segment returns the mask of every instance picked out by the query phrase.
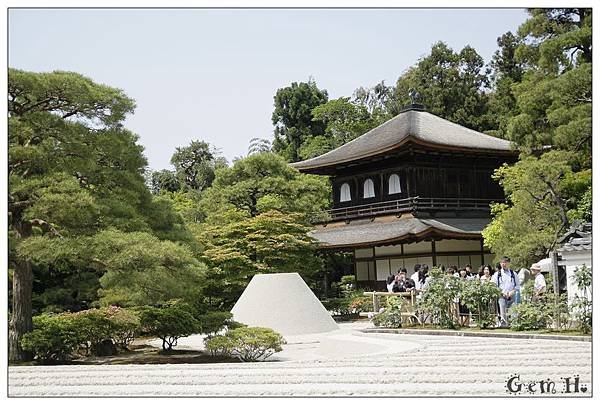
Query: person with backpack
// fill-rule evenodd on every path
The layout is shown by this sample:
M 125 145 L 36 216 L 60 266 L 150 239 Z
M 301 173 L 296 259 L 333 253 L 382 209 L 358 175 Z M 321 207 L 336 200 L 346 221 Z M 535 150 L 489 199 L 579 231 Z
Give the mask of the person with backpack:
M 516 295 L 520 288 L 519 280 L 517 275 L 510 267 L 510 258 L 503 256 L 500 261 L 500 270 L 493 274 L 491 281 L 501 289 L 502 295 L 498 300 L 499 311 L 500 315 L 500 327 L 508 327 L 507 311 L 515 301 Z

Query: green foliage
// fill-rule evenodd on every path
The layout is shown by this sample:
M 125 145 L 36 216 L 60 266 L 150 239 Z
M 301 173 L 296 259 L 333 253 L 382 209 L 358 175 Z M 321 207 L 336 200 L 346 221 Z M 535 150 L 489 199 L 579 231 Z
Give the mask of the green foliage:
M 525 39 L 517 50 L 517 57 L 531 67 L 523 77 L 523 81 L 513 87 L 520 113 L 511 120 L 508 126 L 508 137 L 525 150 L 546 145 L 552 145 L 561 149 L 579 151 L 581 162 L 589 167 L 591 163 L 591 139 L 592 65 L 591 30 L 592 18 L 591 9 L 580 8 L 574 9 L 549 9 L 529 9 L 531 17 L 519 29 L 519 34 Z
M 219 311 L 211 311 L 206 313 L 196 316 L 201 326 L 201 333 L 211 336 L 217 334 L 225 328 L 229 330 L 237 328 L 242 326 L 242 324 L 232 320 L 233 315 L 229 312 Z
M 312 112 L 314 108 L 328 101 L 327 91 L 318 89 L 316 83 L 311 79 L 306 83 L 302 82 L 298 83 L 294 82 L 288 87 L 278 89 L 274 98 L 275 108 L 272 115 L 272 121 L 275 128 L 274 132 L 273 151 L 280 154 L 289 162 L 294 162 L 300 159 L 299 150 L 304 141 L 312 137 L 324 134 L 325 126 L 323 122 L 313 120 Z
M 71 274 L 88 272 L 91 277 L 82 277 L 85 289 L 107 270 L 101 263 L 111 261 L 112 250 L 105 250 L 100 257 L 93 255 L 89 246 L 102 230 L 115 229 L 123 233 L 121 239 L 127 239 L 128 232 L 144 233 L 169 240 L 191 243 L 191 238 L 181 218 L 171 207 L 153 198 L 145 183 L 144 174 L 147 163 L 137 136 L 123 127 L 123 121 L 134 109 L 135 103 L 120 90 L 96 83 L 77 73 L 58 71 L 47 73 L 36 73 L 10 69 L 8 90 L 9 120 L 8 130 L 9 156 L 9 185 L 8 206 L 10 241 L 9 259 L 17 277 L 12 278 L 17 284 L 32 278 L 31 269 L 60 275 L 47 287 L 54 290 L 43 297 L 44 291 L 38 283 L 34 300 L 48 300 L 47 306 L 61 307 L 52 296 L 69 295 L 66 288 L 59 289 L 58 280 Z M 22 293 L 12 298 L 13 310 L 20 312 L 12 318 L 21 325 L 11 322 L 10 359 L 25 358 L 17 345 L 22 331 L 30 329 L 31 311 L 28 288 L 18 284 L 11 293 Z M 80 302 L 72 302 L 72 308 L 86 307 L 90 302 L 82 296 Z M 78 296 L 79 286 L 71 284 L 69 293 Z M 86 298 L 96 299 L 95 294 L 86 294 Z M 30 266 L 33 260 L 40 267 Z M 123 288 L 137 288 L 134 284 Z M 78 278 L 70 278 L 74 284 Z
M 554 247 L 557 239 L 563 231 L 569 227 L 568 213 L 570 201 L 577 200 L 576 196 L 569 195 L 568 181 L 573 175 L 570 163 L 571 154 L 563 151 L 554 151 L 543 154 L 540 158 L 524 155 L 519 162 L 512 166 L 505 165 L 495 171 L 494 178 L 499 181 L 505 192 L 509 204 L 496 204 L 492 206 L 493 221 L 482 232 L 485 244 L 498 255 L 508 255 L 517 267 L 525 267 L 530 263 L 536 262 L 547 255 Z
M 380 123 L 369 112 L 366 106 L 356 103 L 350 102 L 348 97 L 342 97 L 335 100 L 331 100 L 314 108 L 312 112 L 314 121 L 322 121 L 325 125 L 325 134 L 306 138 L 299 149 L 300 158 L 305 159 L 314 157 L 336 148 L 369 131 Z
M 326 309 L 335 315 L 341 316 L 342 318 L 346 318 L 352 315 L 358 314 L 361 312 L 367 312 L 371 310 L 372 306 L 371 298 L 363 296 L 363 290 L 349 290 L 344 292 L 343 292 L 341 297 L 328 298 L 322 301 L 322 303 Z
M 439 268 L 435 267 L 429 271 L 429 286 L 423 293 L 420 300 L 417 301 L 417 306 L 419 310 L 431 315 L 434 324 L 447 329 L 456 329 L 458 326 L 457 322 L 452 315 L 450 309 L 452 307 L 454 299 L 459 296 L 461 289 L 461 280 L 455 276 L 444 274 Z
M 140 312 L 140 317 L 141 327 L 144 332 L 150 335 L 158 337 L 162 340 L 162 348 L 166 351 L 171 351 L 174 345 L 175 347 L 179 338 L 188 336 L 196 333 L 200 333 L 202 329 L 200 322 L 194 317 L 192 307 L 183 303 L 172 303 L 168 305 L 160 308 L 154 307 L 145 307 Z
M 45 314 L 34 317 L 33 321 L 34 325 L 34 331 L 24 334 L 21 341 L 23 349 L 33 353 L 34 359 L 42 363 L 51 363 L 64 361 L 70 359 L 74 351 L 80 343 L 77 331 L 72 327 L 73 319 L 59 316 Z
M 140 324 L 138 316 L 132 311 L 114 306 L 105 308 L 87 310 L 74 313 L 44 314 L 34 317 L 34 330 L 24 335 L 22 339 L 22 344 L 25 349 L 33 352 L 36 360 L 42 363 L 57 362 L 68 360 L 73 357 L 82 349 L 85 356 L 102 354 L 98 352 L 102 343 L 109 342 L 122 350 L 126 350 L 128 345 L 132 342 L 139 330 Z
M 501 295 L 501 291 L 494 283 L 486 282 L 482 282 L 477 279 L 472 280 L 465 280 L 461 286 L 460 301 L 469 307 L 473 313 L 476 313 L 476 324 L 482 329 L 486 329 L 494 326 L 496 316 L 494 303 Z
M 576 269 L 576 270 L 572 277 L 576 284 L 579 290 L 571 304 L 571 311 L 578 323 L 580 330 L 584 333 L 591 333 L 592 329 L 592 296 L 591 292 L 592 280 L 592 273 L 591 269 L 584 265 L 581 267 Z
M 410 103 L 408 96 L 411 89 L 416 89 L 421 95 L 419 102 L 427 106 L 428 111 L 451 121 L 475 130 L 481 131 L 492 129 L 486 115 L 487 97 L 485 90 L 489 85 L 489 81 L 482 57 L 478 55 L 474 48 L 467 46 L 457 53 L 441 41 L 432 46 L 430 54 L 422 59 L 399 78 L 394 89 L 393 102 L 399 107 Z
M 223 305 L 226 309 L 235 302 L 253 275 L 259 273 L 298 272 L 305 277 L 313 277 L 321 268 L 321 260 L 316 254 L 316 242 L 307 234 L 310 228 L 299 221 L 299 215 L 286 214 L 276 211 L 269 211 L 252 218 L 248 218 L 224 225 L 207 226 L 200 236 L 200 241 L 205 248 L 203 255 L 211 267 L 209 271 L 204 292 L 208 296 L 217 300 L 212 305 Z
M 231 222 L 248 217 L 253 217 L 274 209 L 287 213 L 302 213 L 307 215 L 312 211 L 324 209 L 328 206 L 330 189 L 326 179 L 316 176 L 301 174 L 295 169 L 289 166 L 281 157 L 271 153 L 256 153 L 245 158 L 235 161 L 232 167 L 217 170 L 215 181 L 212 186 L 203 196 L 201 203 L 209 223 L 218 223 Z
M 547 324 L 547 316 L 541 305 L 539 304 L 527 302 L 521 302 L 523 303 L 512 305 L 508 312 L 510 317 L 510 329 L 517 331 L 530 330 L 536 330 L 545 328 Z
M 381 312 L 374 315 L 371 319 L 374 325 L 378 327 L 395 328 L 400 328 L 402 325 L 402 318 L 403 306 L 405 302 L 404 300 L 398 297 L 394 296 L 389 296 L 386 302 L 385 309 Z
M 189 146 L 177 148 L 171 159 L 171 163 L 175 168 L 175 176 L 182 187 L 187 190 L 195 190 L 202 191 L 209 187 L 212 183 L 215 177 L 215 171 L 220 168 L 227 167 L 227 161 L 221 156 L 220 156 L 215 148 L 210 146 L 207 142 L 194 140 Z
M 181 187 L 179 180 L 174 172 L 170 170 L 165 169 L 158 171 L 152 172 L 151 179 L 151 189 L 154 194 L 159 194 L 164 191 L 169 192 L 177 192 Z
M 280 334 L 268 328 L 256 327 L 242 327 L 232 330 L 230 330 L 223 335 L 210 337 L 205 340 L 205 349 L 212 355 L 217 355 L 235 357 L 244 362 L 263 361 L 275 353 L 282 351 L 282 345 L 287 343 Z

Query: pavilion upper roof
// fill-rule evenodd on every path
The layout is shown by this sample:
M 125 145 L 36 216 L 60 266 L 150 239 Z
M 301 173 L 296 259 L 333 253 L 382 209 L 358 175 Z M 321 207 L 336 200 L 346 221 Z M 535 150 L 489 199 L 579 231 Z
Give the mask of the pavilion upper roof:
M 320 168 L 363 159 L 369 157 L 382 154 L 399 148 L 408 142 L 412 142 L 439 149 L 480 151 L 502 154 L 515 153 L 509 141 L 475 131 L 449 121 L 425 111 L 413 108 L 402 112 L 393 118 L 353 140 L 331 151 L 319 156 L 292 164 L 292 166 L 302 171 Z

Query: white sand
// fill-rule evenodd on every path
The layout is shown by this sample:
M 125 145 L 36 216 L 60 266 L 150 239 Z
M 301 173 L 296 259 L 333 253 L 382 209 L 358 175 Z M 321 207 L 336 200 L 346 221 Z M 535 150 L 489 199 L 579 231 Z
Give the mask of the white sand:
M 231 311 L 235 320 L 251 326 L 258 326 L 271 328 L 280 333 L 285 337 L 297 335 L 321 333 L 334 331 L 339 328 L 331 316 L 298 273 L 278 273 L 276 274 L 260 274 L 254 276 L 240 297 Z
M 288 345 L 270 361 L 263 363 L 209 364 L 58 366 L 9 367 L 9 396 L 16 396 L 220 396 L 453 396 L 508 396 L 504 381 L 514 373 L 519 373 L 525 381 L 550 378 L 556 380 L 578 374 L 582 382 L 590 388 L 583 396 L 591 395 L 591 342 L 545 340 L 527 341 L 505 338 L 441 336 L 415 336 L 384 334 L 362 334 L 355 329 L 367 327 L 365 323 L 340 324 L 340 331 L 293 337 Z M 179 348 L 201 348 L 201 335 L 182 339 Z

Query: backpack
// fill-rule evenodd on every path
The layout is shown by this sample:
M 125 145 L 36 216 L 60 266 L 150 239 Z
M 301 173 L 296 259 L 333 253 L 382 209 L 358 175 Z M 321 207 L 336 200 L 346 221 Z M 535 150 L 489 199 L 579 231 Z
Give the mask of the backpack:
M 515 274 L 513 270 L 509 268 L 510 272 L 512 281 L 514 286 L 517 287 L 517 284 L 515 278 Z M 500 283 L 503 271 L 501 270 L 499 270 L 497 280 L 497 286 L 500 287 Z

